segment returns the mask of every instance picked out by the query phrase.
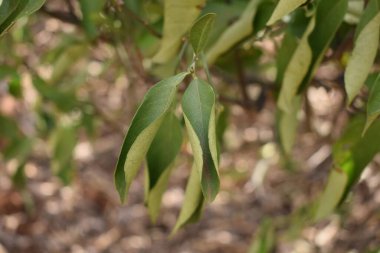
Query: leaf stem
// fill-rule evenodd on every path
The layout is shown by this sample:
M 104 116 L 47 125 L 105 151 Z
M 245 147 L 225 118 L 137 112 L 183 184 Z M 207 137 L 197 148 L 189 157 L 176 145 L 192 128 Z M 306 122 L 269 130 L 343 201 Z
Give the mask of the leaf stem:
M 214 85 L 209 69 L 207 62 L 207 60 L 203 51 L 201 53 L 201 58 L 202 64 L 206 74 L 208 82 L 213 86 L 214 86 Z

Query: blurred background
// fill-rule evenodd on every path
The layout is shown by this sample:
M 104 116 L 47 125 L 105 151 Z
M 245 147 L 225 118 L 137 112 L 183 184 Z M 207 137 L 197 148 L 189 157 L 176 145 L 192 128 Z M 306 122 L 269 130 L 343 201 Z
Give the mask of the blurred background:
M 164 64 L 155 64 L 151 59 L 159 47 L 162 27 L 162 0 L 130 1 L 93 1 L 91 16 L 84 13 L 90 10 L 83 7 L 92 1 L 49 0 L 33 15 L 19 19 L 0 41 L 0 253 L 124 252 L 131 253 L 250 252 L 286 252 L 309 253 L 326 252 L 375 253 L 380 249 L 380 156 L 367 167 L 349 199 L 334 215 L 317 223 L 310 221 L 309 210 L 323 189 L 331 166 L 331 142 L 340 134 L 351 112 L 345 110 L 341 63 L 331 60 L 323 62 L 306 93 L 302 111 L 296 117 L 300 121 L 295 144 L 290 157 L 286 158 L 277 143 L 276 124 L 276 79 L 275 56 L 282 37 L 278 29 L 251 39 L 235 48 L 219 59 L 210 69 L 223 111 L 218 123 L 218 136 L 222 143 L 221 165 L 220 170 L 221 190 L 214 202 L 207 205 L 199 222 L 187 226 L 169 239 L 183 201 L 185 188 L 192 161 L 190 146 L 185 143 L 177 160 L 167 190 L 163 196 L 161 212 L 156 225 L 150 221 L 144 203 L 143 170 L 132 184 L 127 205 L 121 205 L 114 186 L 113 173 L 126 130 L 144 94 L 155 82 L 177 70 L 185 69 L 191 58 L 191 50 L 184 50 L 184 58 Z M 221 34 L 227 25 L 235 21 L 245 8 L 247 1 L 225 1 L 209 0 L 205 10 L 220 13 L 211 40 Z M 360 97 L 351 110 L 360 110 Z M 256 251 L 259 244 L 262 251 Z

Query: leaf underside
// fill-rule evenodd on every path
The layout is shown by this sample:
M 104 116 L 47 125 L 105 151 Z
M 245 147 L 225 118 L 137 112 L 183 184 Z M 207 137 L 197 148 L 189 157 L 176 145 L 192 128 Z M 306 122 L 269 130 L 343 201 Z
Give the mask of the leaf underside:
M 182 107 L 185 118 L 186 126 L 194 156 L 196 166 L 199 171 L 203 193 L 208 201 L 214 200 L 219 190 L 219 181 L 217 156 L 217 151 L 215 125 L 215 95 L 211 86 L 202 80 L 194 79 L 190 84 L 183 96 L 182 101 Z
M 136 175 L 139 168 L 142 163 L 147 152 L 164 118 L 175 98 L 178 85 L 179 85 L 188 73 L 180 73 L 178 75 L 162 80 L 151 88 L 146 94 L 142 103 L 138 109 L 134 117 L 124 140 L 116 167 L 115 174 L 115 184 L 120 196 L 121 201 L 124 202 L 126 196 L 131 183 Z

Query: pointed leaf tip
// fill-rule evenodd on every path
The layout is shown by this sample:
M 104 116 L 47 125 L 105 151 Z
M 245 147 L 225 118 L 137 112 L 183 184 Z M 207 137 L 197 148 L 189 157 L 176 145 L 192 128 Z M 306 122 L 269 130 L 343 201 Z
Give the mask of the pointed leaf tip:
M 129 128 L 123 143 L 115 171 L 115 184 L 116 188 L 119 193 L 120 198 L 123 204 L 127 195 L 130 185 L 135 177 L 154 138 L 161 124 L 176 96 L 177 87 L 188 74 L 184 72 L 172 77 L 163 80 L 158 83 L 149 89 L 135 115 Z
M 190 37 L 189 39 L 195 53 L 195 54 L 199 54 L 202 50 L 203 51 L 207 43 L 209 34 L 212 27 L 214 23 L 216 15 L 215 13 L 208 13 L 199 18 L 194 24 L 191 29 L 190 33 Z

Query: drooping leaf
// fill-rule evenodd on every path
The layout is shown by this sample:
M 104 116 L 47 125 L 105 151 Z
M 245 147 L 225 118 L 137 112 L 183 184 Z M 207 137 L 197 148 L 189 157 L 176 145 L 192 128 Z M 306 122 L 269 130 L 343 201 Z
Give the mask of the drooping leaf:
M 207 57 L 207 63 L 211 64 L 221 55 L 225 53 L 235 45 L 242 40 L 247 37 L 253 32 L 253 28 L 252 23 L 257 11 L 258 7 L 262 0 L 251 0 L 248 4 L 245 10 L 242 14 L 240 18 L 230 26 L 227 29 L 219 38 L 215 44 L 210 48 L 206 55 Z
M 289 63 L 286 68 L 285 72 L 283 75 L 283 80 L 278 100 L 278 107 L 285 112 L 291 113 L 292 109 L 293 99 L 295 98 L 298 89 L 301 84 L 304 77 L 306 75 L 312 59 L 312 50 L 308 42 L 308 37 L 314 28 L 315 24 L 315 18 L 312 18 L 298 46 L 294 52 Z
M 267 25 L 271 25 L 300 6 L 306 2 L 308 0 L 280 0 L 277 5 L 272 14 L 268 22 L 267 21 Z
M 340 139 L 333 145 L 333 168 L 326 188 L 319 203 L 316 215 L 316 218 L 322 218 L 333 211 L 345 198 L 352 187 L 359 179 L 364 169 L 376 154 L 380 152 L 380 121 L 373 122 L 362 138 L 361 135 L 365 122 L 365 118 L 360 115 L 351 120 L 344 133 Z
M 309 82 L 311 78 L 322 59 L 329 45 L 342 21 L 347 8 L 347 0 L 340 0 L 334 1 L 326 0 L 322 0 L 318 2 L 315 14 L 309 23 L 296 50 L 293 55 L 284 75 L 284 78 L 279 97 L 278 104 L 281 109 L 285 111 L 290 111 L 292 98 L 297 94 L 299 90 L 305 87 Z
M 93 39 L 98 35 L 98 26 L 100 15 L 99 15 L 103 7 L 106 2 L 105 0 L 80 0 L 79 2 L 83 18 L 82 23 L 88 37 L 88 38 Z
M 366 79 L 370 71 L 375 59 L 379 45 L 380 27 L 380 0 L 371 0 L 362 15 L 355 34 L 355 42 L 353 50 L 346 69 L 344 78 L 345 80 L 345 86 L 348 97 L 348 103 L 351 103 L 354 97 L 358 94 Z
M 195 164 L 199 172 L 203 194 L 208 201 L 212 201 L 216 196 L 219 190 L 218 160 L 216 139 L 215 120 L 215 95 L 211 86 L 207 83 L 199 79 L 195 79 L 190 84 L 183 95 L 182 102 L 182 107 L 185 119 L 186 126 L 190 142 L 194 156 Z
M 302 37 L 307 28 L 310 21 L 310 20 L 315 16 L 310 14 L 310 12 L 302 8 L 299 8 L 294 11 L 290 16 L 290 21 L 289 21 L 286 33 L 289 33 L 299 41 Z
M 3 0 L 0 5 L 0 25 L 7 19 L 16 8 L 19 2 L 18 0 Z
M 75 147 L 77 143 L 77 131 L 75 126 L 63 126 L 56 129 L 52 137 L 52 168 L 55 174 L 61 179 L 63 183 L 67 184 L 71 182 L 74 174 L 74 167 L 75 169 L 73 158 L 73 152 Z
M 128 192 L 130 185 L 136 174 L 162 122 L 175 98 L 178 85 L 179 85 L 188 73 L 180 73 L 178 75 L 162 80 L 151 88 L 146 94 L 142 103 L 138 109 L 132 121 L 124 140 L 116 167 L 115 174 L 115 184 L 116 188 L 119 193 L 121 201 L 124 202 Z
M 320 0 L 317 5 L 315 16 L 315 26 L 313 30 L 308 39 L 311 48 L 313 53 L 312 61 L 306 76 L 305 77 L 300 88 L 298 90 L 302 90 L 309 82 L 314 74 L 315 71 L 318 67 L 324 56 L 326 51 L 337 32 L 343 21 L 347 8 L 348 4 L 348 0 L 338 0 L 334 1 L 326 0 Z
M 199 180 L 199 176 L 197 167 L 194 162 L 191 171 L 186 188 L 185 196 L 181 210 L 179 216 L 175 225 L 172 231 L 171 235 L 174 235 L 179 229 L 187 224 L 195 222 L 201 217 L 203 205 L 204 205 L 204 198 L 202 193 L 201 186 Z
M 374 82 L 374 83 L 370 92 L 369 99 L 367 105 L 367 119 L 364 131 L 364 133 L 373 122 L 377 119 L 380 114 L 380 75 L 379 73 L 377 77 Z
M 18 18 L 29 15 L 41 8 L 45 1 L 46 0 L 3 0 L 0 4 L 1 4 L 0 9 L 0 35 L 4 33 Z
M 285 153 L 286 154 L 290 154 L 294 145 L 296 138 L 298 123 L 297 114 L 300 108 L 301 104 L 301 97 L 299 96 L 295 96 L 292 102 L 293 103 L 289 112 L 287 112 L 279 111 L 278 120 L 279 135 L 280 139 L 281 145 Z
M 193 23 L 200 13 L 202 8 L 205 3 L 205 0 L 184 0 L 180 1 L 176 0 L 165 0 L 164 7 L 164 21 L 163 36 L 159 50 L 152 60 L 157 63 L 164 63 L 168 61 L 174 57 L 180 46 L 182 38 L 188 31 L 191 27 Z
M 2 35 L 15 21 L 19 15 L 24 9 L 26 5 L 27 5 L 29 0 L 15 0 L 17 3 L 16 7 L 8 11 L 12 11 L 10 13 L 0 25 L 0 35 Z
M 329 176 L 327 184 L 323 193 L 320 198 L 318 206 L 316 211 L 315 218 L 317 221 L 327 216 L 338 206 L 347 184 L 348 180 L 347 175 L 338 168 L 333 168 Z
M 274 1 L 268 0 L 264 0 L 258 7 L 257 13 L 255 17 L 254 18 L 253 26 L 254 28 L 254 35 L 255 35 L 260 31 L 265 28 L 268 21 L 276 6 L 276 4 Z
M 190 31 L 190 35 L 189 40 L 192 46 L 194 51 L 197 55 L 202 51 L 203 51 L 206 45 L 208 39 L 209 33 L 213 25 L 215 18 L 216 14 L 214 13 L 208 13 L 199 18 L 192 27 Z
M 277 55 L 276 60 L 276 67 L 277 71 L 276 78 L 276 84 L 280 85 L 283 81 L 283 78 L 288 64 L 293 54 L 297 47 L 297 39 L 291 32 L 287 31 L 282 41 L 282 43 Z
M 294 53 L 297 48 L 297 44 L 298 38 L 301 38 L 307 27 L 309 21 L 305 15 L 304 11 L 300 9 L 296 10 L 291 16 L 291 20 L 290 20 L 280 47 L 277 54 L 276 61 L 276 66 L 277 70 L 276 79 L 275 83 L 280 87 L 283 82 L 285 72 Z
M 171 167 L 176 157 L 180 150 L 182 142 L 182 130 L 180 122 L 173 113 L 168 113 L 161 125 L 147 153 L 147 168 L 146 203 L 148 207 L 150 217 L 153 222 L 155 222 L 158 216 L 161 203 L 162 196 L 166 188 L 168 179 L 170 175 Z

